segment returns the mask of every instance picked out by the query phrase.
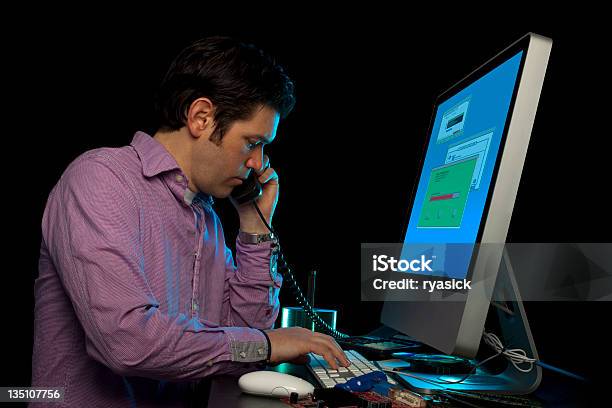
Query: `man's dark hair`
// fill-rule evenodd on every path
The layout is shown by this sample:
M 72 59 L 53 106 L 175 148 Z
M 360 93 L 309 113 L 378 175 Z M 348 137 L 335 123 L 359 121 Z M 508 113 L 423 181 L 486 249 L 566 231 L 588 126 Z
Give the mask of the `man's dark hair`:
M 249 119 L 259 105 L 266 105 L 277 111 L 282 119 L 287 116 L 295 105 L 294 84 L 281 68 L 271 57 L 252 45 L 243 43 L 228 37 L 211 37 L 197 41 L 181 51 L 173 62 L 161 83 L 156 96 L 156 107 L 159 129 L 163 131 L 177 130 L 186 125 L 188 110 L 193 101 L 201 97 L 208 97 L 215 105 L 214 118 L 216 126 L 210 139 L 218 143 L 234 121 Z

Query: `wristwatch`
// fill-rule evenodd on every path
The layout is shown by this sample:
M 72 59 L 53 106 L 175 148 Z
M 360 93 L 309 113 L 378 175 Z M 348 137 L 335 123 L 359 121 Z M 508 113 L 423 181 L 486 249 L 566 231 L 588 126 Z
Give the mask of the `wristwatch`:
M 247 233 L 239 230 L 239 237 L 242 242 L 248 244 L 258 244 L 270 241 L 275 242 L 277 241 L 275 235 L 272 233 L 263 234 L 251 233 Z

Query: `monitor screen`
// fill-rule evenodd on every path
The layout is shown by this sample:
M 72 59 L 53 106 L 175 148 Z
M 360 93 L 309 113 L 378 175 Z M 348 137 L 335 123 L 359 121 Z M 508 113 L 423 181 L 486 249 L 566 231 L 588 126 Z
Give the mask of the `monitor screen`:
M 434 258 L 433 270 L 427 274 L 459 279 L 466 278 L 472 253 L 467 246 L 449 246 L 445 244 L 474 244 L 477 240 L 496 164 L 521 63 L 523 51 L 519 51 L 485 75 L 453 95 L 438 103 L 432 128 L 405 235 L 403 257 L 411 258 L 425 252 Z M 407 244 L 435 244 L 426 250 L 420 245 Z

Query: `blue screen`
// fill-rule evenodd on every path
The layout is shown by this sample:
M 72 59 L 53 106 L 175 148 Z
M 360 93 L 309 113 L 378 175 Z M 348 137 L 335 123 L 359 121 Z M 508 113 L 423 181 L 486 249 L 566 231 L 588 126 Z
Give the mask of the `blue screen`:
M 404 240 L 404 244 L 417 243 L 456 244 L 474 244 L 477 237 L 493 174 L 510 105 L 518 74 L 523 50 L 437 106 L 436 114 Z M 458 251 L 464 255 L 444 256 L 438 261 L 445 263 L 442 273 L 431 273 L 456 278 L 465 278 L 471 254 L 466 251 Z

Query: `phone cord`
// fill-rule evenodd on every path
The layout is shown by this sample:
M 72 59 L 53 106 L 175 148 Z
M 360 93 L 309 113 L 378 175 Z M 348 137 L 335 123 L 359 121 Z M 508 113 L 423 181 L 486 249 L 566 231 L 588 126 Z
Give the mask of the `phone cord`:
M 252 202 L 258 214 L 268 230 L 276 237 L 278 248 L 278 259 L 280 262 L 279 269 L 283 277 L 288 280 L 289 285 L 295 296 L 298 305 L 303 308 L 304 311 L 307 316 L 314 324 L 318 328 L 329 335 L 336 338 L 345 338 L 349 336 L 336 330 L 321 318 L 314 310 L 302 292 L 288 264 L 285 259 L 280 246 L 280 241 L 278 235 L 267 222 L 256 202 Z

